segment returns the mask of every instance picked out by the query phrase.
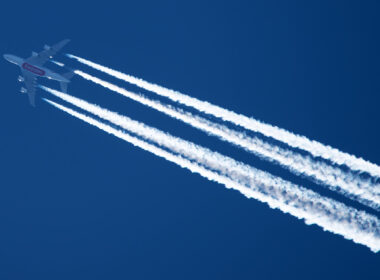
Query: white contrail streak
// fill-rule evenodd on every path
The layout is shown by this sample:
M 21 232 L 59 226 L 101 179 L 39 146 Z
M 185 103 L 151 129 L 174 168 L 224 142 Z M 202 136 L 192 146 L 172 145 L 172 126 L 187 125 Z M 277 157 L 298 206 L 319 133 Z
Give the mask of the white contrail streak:
M 284 212 L 305 220 L 306 224 L 317 224 L 325 230 L 342 235 L 346 238 L 368 247 L 375 252 L 380 251 L 380 222 L 376 217 L 349 207 L 343 204 L 321 196 L 309 190 L 305 189 L 261 171 L 189 142 L 174 137 L 132 120 L 128 123 L 130 132 L 144 135 L 144 137 L 168 148 L 173 148 L 177 153 L 184 152 L 181 156 L 164 150 L 96 120 L 51 101 L 46 101 L 73 116 L 78 118 L 100 129 L 154 154 L 213 181 L 223 184 L 228 188 L 236 189 L 248 197 L 257 199 L 268 204 L 272 208 L 277 208 Z M 194 162 L 184 157 L 189 155 Z M 175 141 L 172 143 L 163 143 L 166 141 Z M 82 103 L 84 110 L 87 103 Z M 128 118 L 123 123 L 127 124 Z
M 84 78 L 147 106 L 164 113 L 174 118 L 182 121 L 209 134 L 216 136 L 223 140 L 238 146 L 262 158 L 279 164 L 296 174 L 302 174 L 311 178 L 315 181 L 329 187 L 332 191 L 337 191 L 348 197 L 356 200 L 375 209 L 380 209 L 380 191 L 379 186 L 371 184 L 370 180 L 363 180 L 358 176 L 347 173 L 336 167 L 331 166 L 321 161 L 314 160 L 308 156 L 303 156 L 295 152 L 271 145 L 256 137 L 249 137 L 243 133 L 234 130 L 220 124 L 214 123 L 202 118 L 164 104 L 154 100 L 149 99 L 143 96 L 132 92 L 78 70 L 74 70 L 76 74 Z
M 65 65 L 65 64 L 54 60 L 50 60 L 51 62 L 61 67 L 64 67 Z
M 216 117 L 255 132 L 257 132 L 285 143 L 292 147 L 304 150 L 316 157 L 320 157 L 331 161 L 340 165 L 345 165 L 354 170 L 367 172 L 371 175 L 380 178 L 380 166 L 365 160 L 341 151 L 337 149 L 314 140 L 311 140 L 304 136 L 298 135 L 281 128 L 267 124 L 246 116 L 220 107 L 205 101 L 202 101 L 176 91 L 168 89 L 163 87 L 123 73 L 68 53 L 68 57 L 75 59 L 81 63 L 135 85 L 170 99 L 181 104 L 191 107 L 202 112 Z

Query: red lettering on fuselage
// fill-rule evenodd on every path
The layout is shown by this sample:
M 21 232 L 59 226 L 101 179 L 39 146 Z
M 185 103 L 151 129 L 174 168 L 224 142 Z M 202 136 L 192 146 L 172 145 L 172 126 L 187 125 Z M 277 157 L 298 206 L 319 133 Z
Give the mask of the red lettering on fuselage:
M 43 70 L 36 67 L 32 65 L 27 63 L 23 63 L 22 66 L 22 68 L 35 74 L 40 76 L 44 76 L 45 75 L 45 71 L 43 71 Z

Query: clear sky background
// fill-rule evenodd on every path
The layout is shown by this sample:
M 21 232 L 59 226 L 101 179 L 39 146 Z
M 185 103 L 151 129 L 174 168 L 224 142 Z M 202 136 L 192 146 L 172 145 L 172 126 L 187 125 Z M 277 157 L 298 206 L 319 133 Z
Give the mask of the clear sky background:
M 375 279 L 379 277 L 380 255 L 372 253 L 369 249 L 313 226 L 306 226 L 304 222 L 200 177 L 104 133 L 55 109 L 38 99 L 36 108 L 30 107 L 26 97 L 19 93 L 20 84 L 15 80 L 20 70 L 3 59 L 0 63 L 1 82 L 0 123 L 0 279 L 312 279 Z M 162 1 L 49 1 L 5 1 L 0 12 L 1 52 L 27 57 L 34 51 L 41 51 L 44 44 L 53 44 L 65 38 L 73 39 L 64 51 L 88 58 L 100 63 L 309 137 L 376 163 L 380 163 L 379 135 L 380 67 L 379 49 L 380 3 L 375 1 Z M 152 110 L 75 76 L 69 87 L 69 93 L 127 115 L 133 118 L 208 147 L 352 205 L 360 206 L 336 196 L 309 182 Z M 57 59 L 135 91 L 154 96 L 84 67 L 60 55 Z M 57 83 L 40 79 L 41 84 L 57 87 Z M 38 96 L 50 97 L 39 89 Z

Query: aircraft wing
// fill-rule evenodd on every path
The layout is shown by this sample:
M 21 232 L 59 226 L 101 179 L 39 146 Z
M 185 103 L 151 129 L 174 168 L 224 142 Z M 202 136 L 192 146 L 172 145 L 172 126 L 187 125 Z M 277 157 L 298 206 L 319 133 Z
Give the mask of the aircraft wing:
M 32 74 L 24 70 L 22 70 L 22 74 L 25 80 L 24 81 L 26 87 L 29 100 L 30 104 L 34 107 L 35 107 L 35 103 L 36 85 L 36 77 Z
M 33 55 L 27 59 L 26 58 L 26 62 L 34 65 L 41 66 L 47 62 L 50 59 L 66 45 L 71 40 L 67 39 L 66 39 L 50 47 L 46 46 L 45 45 L 45 50 L 44 50 L 37 54 Z

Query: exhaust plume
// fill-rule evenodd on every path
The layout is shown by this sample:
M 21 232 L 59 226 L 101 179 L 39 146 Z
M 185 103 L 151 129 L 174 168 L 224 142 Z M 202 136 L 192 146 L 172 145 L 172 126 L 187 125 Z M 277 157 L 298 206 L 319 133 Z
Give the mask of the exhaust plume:
M 203 113 L 210 115 L 252 131 L 260 133 L 264 135 L 285 143 L 289 146 L 307 151 L 315 157 L 320 157 L 339 165 L 345 165 L 355 171 L 366 172 L 375 177 L 380 178 L 380 166 L 365 160 L 341 151 L 337 149 L 314 140 L 311 140 L 304 136 L 298 135 L 281 128 L 267 124 L 241 114 L 236 113 L 205 101 L 202 101 L 176 91 L 157 85 L 98 64 L 71 54 L 67 54 L 68 57 L 76 60 L 81 63 L 117 78 L 130 83 L 147 90 L 168 98 L 171 100 L 195 109 Z
M 78 70 L 74 70 L 75 73 L 83 78 L 93 82 L 142 104 L 159 111 L 169 116 L 186 123 L 211 135 L 213 135 L 224 141 L 231 143 L 266 160 L 276 163 L 298 175 L 301 174 L 310 178 L 315 182 L 323 185 L 327 187 L 332 191 L 336 191 L 350 198 L 358 201 L 377 210 L 380 209 L 380 190 L 379 186 L 371 183 L 369 179 L 363 180 L 358 176 L 345 172 L 338 168 L 327 164 L 321 161 L 315 160 L 308 156 L 302 156 L 301 154 L 267 143 L 256 137 L 250 137 L 243 133 L 231 129 L 226 126 L 212 122 L 203 118 L 162 103 L 158 101 L 149 99 L 139 94 L 128 91 L 125 89 Z
M 179 154 L 174 154 L 144 141 L 80 113 L 46 99 L 51 105 L 104 131 L 180 166 L 211 180 L 224 185 L 228 188 L 236 189 L 248 197 L 257 199 L 268 204 L 272 208 L 277 208 L 284 212 L 304 220 L 308 224 L 317 224 L 325 230 L 341 235 L 357 243 L 365 245 L 375 252 L 380 251 L 380 222 L 376 217 L 349 207 L 343 204 L 321 196 L 314 192 L 288 182 L 219 154 L 194 144 L 169 135 L 134 121 L 125 124 L 129 131 L 140 135 Z M 169 144 L 165 141 L 174 141 Z

